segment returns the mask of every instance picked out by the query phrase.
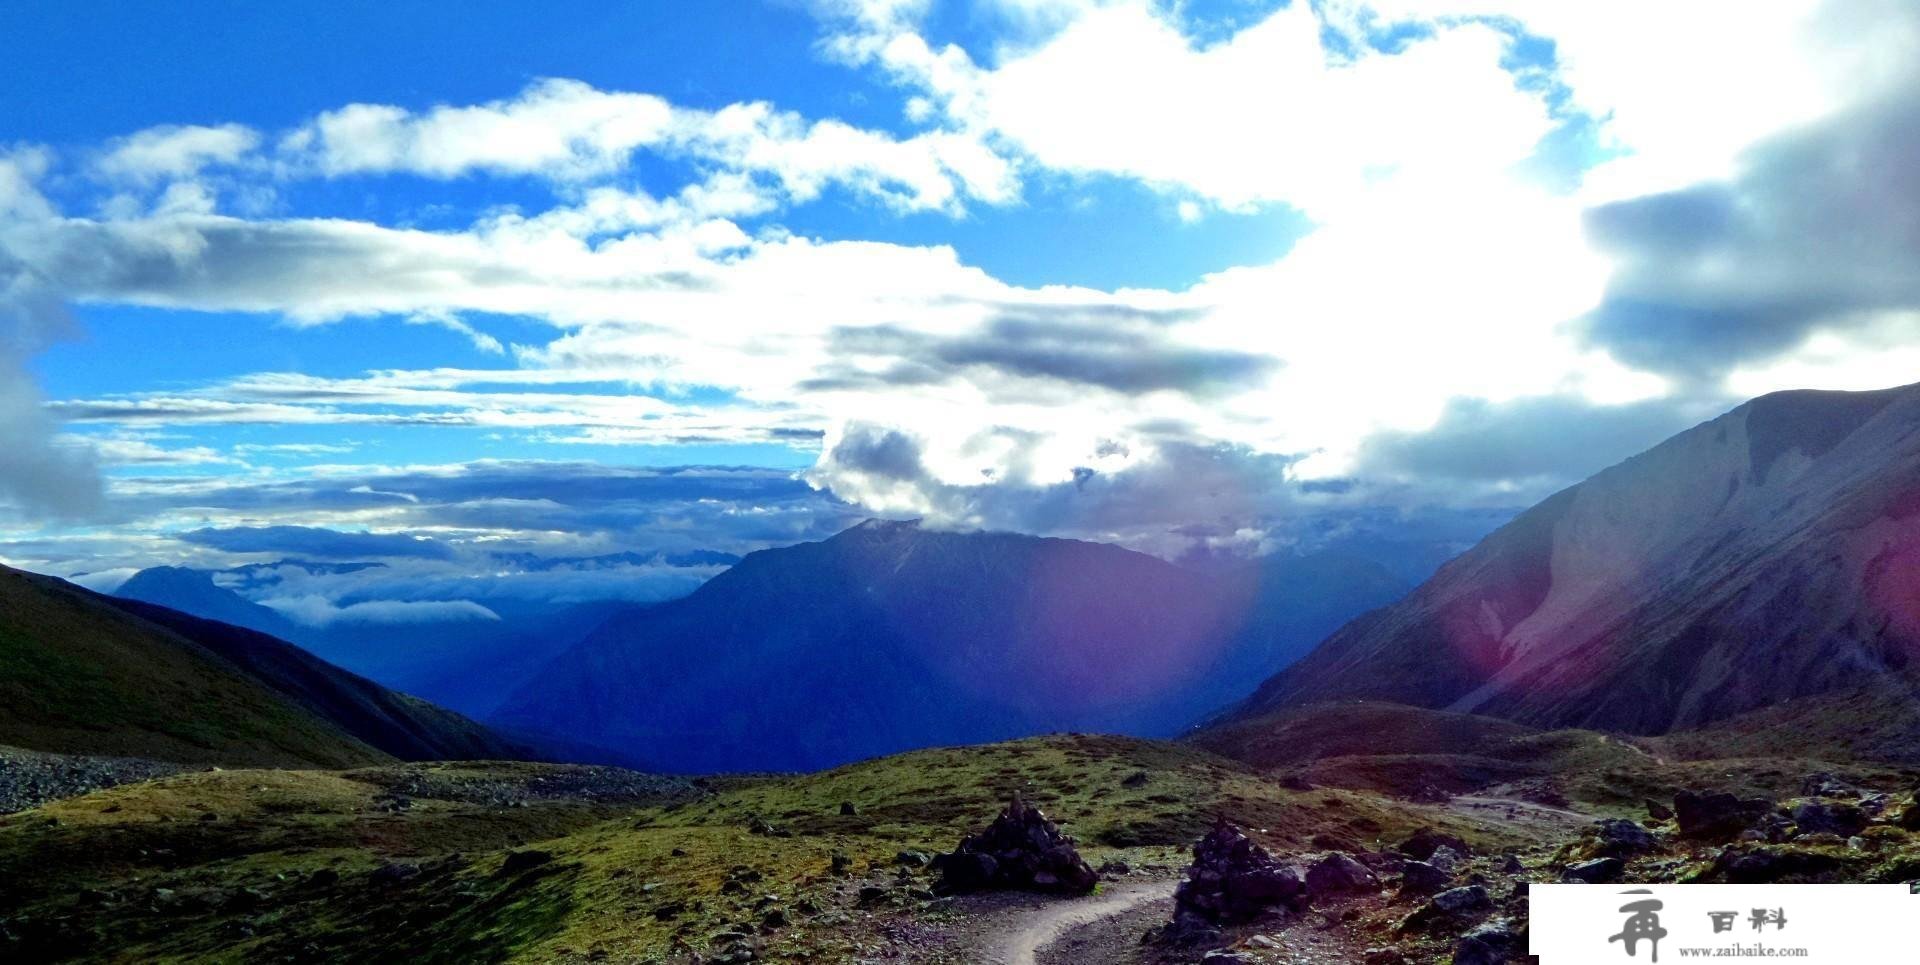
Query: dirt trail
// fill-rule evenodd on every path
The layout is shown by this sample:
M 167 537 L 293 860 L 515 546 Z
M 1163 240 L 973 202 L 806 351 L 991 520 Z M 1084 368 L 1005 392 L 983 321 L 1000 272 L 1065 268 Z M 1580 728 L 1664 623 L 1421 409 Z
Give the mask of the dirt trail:
M 1586 826 L 1595 820 L 1592 815 L 1515 798 L 1500 796 L 1461 795 L 1452 799 L 1448 805 L 1451 809 L 1483 818 L 1496 814 L 1506 820 L 1528 825 L 1559 830 L 1572 830 Z
M 1126 882 L 1112 886 L 1101 894 L 1084 898 L 1053 901 L 1039 907 L 1023 910 L 994 926 L 984 937 L 978 952 L 981 965 L 1036 965 L 1045 960 L 1041 951 L 1075 929 L 1126 914 L 1148 904 L 1170 900 L 1175 886 L 1173 881 Z M 1129 932 L 1123 936 L 1131 945 L 1138 945 L 1138 932 Z

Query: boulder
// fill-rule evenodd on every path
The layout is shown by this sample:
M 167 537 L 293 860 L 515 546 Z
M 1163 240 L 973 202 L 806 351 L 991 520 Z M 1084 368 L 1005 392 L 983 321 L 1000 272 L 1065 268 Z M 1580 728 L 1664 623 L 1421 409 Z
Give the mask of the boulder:
M 954 852 L 933 856 L 930 867 L 941 875 L 935 889 L 945 895 L 991 890 L 1027 890 L 1068 894 L 1089 894 L 1098 884 L 1099 876 L 1077 851 L 1074 840 L 1064 833 L 1037 808 L 1026 805 L 1017 794 L 1005 809 L 984 832 L 964 838 Z
M 1450 846 L 1443 845 L 1436 848 L 1426 861 L 1443 872 L 1452 875 L 1458 872 L 1460 864 L 1464 859 L 1463 855 Z
M 1452 883 L 1452 875 L 1427 862 L 1408 860 L 1402 868 L 1401 892 L 1419 894 L 1431 894 L 1447 888 Z
M 1430 827 L 1422 827 L 1414 832 L 1409 838 L 1397 847 L 1400 852 L 1410 857 L 1421 860 L 1428 860 L 1439 847 L 1450 847 L 1457 855 L 1470 855 L 1474 852 L 1463 840 L 1455 836 L 1439 832 Z
M 1624 862 L 1618 857 L 1604 857 L 1572 865 L 1564 870 L 1564 874 L 1568 879 L 1590 884 L 1604 883 L 1616 880 L 1624 870 Z
M 1720 792 L 1705 793 L 1688 790 L 1683 790 L 1675 794 L 1674 809 L 1679 831 L 1682 836 L 1696 838 L 1731 838 L 1752 827 L 1774 809 L 1774 802 L 1762 798 L 1742 799 L 1730 793 Z
M 1661 803 L 1649 798 L 1644 801 L 1645 808 L 1650 818 L 1656 821 L 1667 821 L 1674 819 L 1674 813 L 1672 809 Z
M 1810 797 L 1842 798 L 1857 799 L 1863 794 L 1859 788 L 1829 772 L 1816 772 L 1802 781 L 1801 796 Z
M 1412 914 L 1402 923 L 1401 928 L 1405 930 L 1460 922 L 1478 913 L 1489 910 L 1493 907 L 1490 896 L 1483 886 L 1471 885 L 1444 891 L 1436 895 L 1424 906 Z
M 1335 853 L 1327 855 L 1308 869 L 1305 878 L 1305 883 L 1310 894 L 1316 896 L 1327 894 L 1344 894 L 1376 891 L 1381 887 L 1379 879 L 1363 864 L 1346 854 Z
M 1723 850 L 1708 873 L 1709 877 L 1722 877 L 1727 882 L 1739 884 L 1770 883 L 1791 877 L 1812 877 L 1839 869 L 1843 865 L 1839 859 L 1829 855 L 1796 850 L 1764 848 L 1749 851 L 1733 847 Z
M 1468 932 L 1456 943 L 1453 954 L 1453 965 L 1504 965 L 1524 958 L 1527 944 L 1523 928 L 1518 930 L 1511 919 L 1495 919 L 1481 924 Z
M 1647 829 L 1631 821 L 1620 819 L 1608 819 L 1597 822 L 1593 828 L 1594 843 L 1592 853 L 1603 856 L 1626 858 L 1656 850 L 1659 846 L 1658 839 Z
M 1852 804 L 1818 801 L 1806 801 L 1793 808 L 1792 817 L 1801 834 L 1833 834 L 1845 839 L 1858 834 L 1867 826 L 1868 818 L 1858 806 Z

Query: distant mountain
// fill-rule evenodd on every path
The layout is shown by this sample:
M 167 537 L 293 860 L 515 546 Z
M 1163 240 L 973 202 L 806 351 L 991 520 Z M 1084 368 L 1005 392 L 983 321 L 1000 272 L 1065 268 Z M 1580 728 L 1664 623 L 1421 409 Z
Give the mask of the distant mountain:
M 1909 667 L 1920 657 L 1920 385 L 1876 392 L 1788 392 L 1760 397 L 1550 498 L 1499 529 L 1396 605 L 1360 617 L 1330 637 L 1309 656 L 1266 682 L 1228 721 L 1322 700 L 1365 698 L 1488 714 L 1530 724 L 1659 733 L 1700 726 L 1790 699 L 1860 689 Z
M 114 590 L 113 596 L 150 603 L 207 619 L 254 630 L 289 641 L 300 641 L 306 630 L 274 609 L 255 603 L 235 592 L 217 585 L 211 572 L 175 566 L 143 568 Z
M 912 524 L 869 521 L 827 540 L 753 553 L 685 598 L 618 615 L 527 683 L 490 721 L 512 732 L 541 732 L 601 747 L 625 748 L 667 769 L 686 771 L 807 769 L 920 746 L 974 742 L 1067 729 L 1165 735 L 1245 692 L 1248 682 L 1284 663 L 1323 632 L 1363 609 L 1391 601 L 1401 588 L 1385 573 L 1368 573 L 1355 585 L 1320 575 L 1311 561 L 1206 575 L 1112 545 L 1008 534 L 935 532 Z M 1317 595 L 1296 616 L 1271 612 L 1302 591 Z M 1342 560 L 1339 572 L 1356 573 L 1359 567 Z
M 490 601 L 501 620 L 452 619 L 416 621 L 402 624 L 344 622 L 322 627 L 304 625 L 215 582 L 216 572 L 164 566 L 141 570 L 114 591 L 114 596 L 150 603 L 287 640 L 336 665 L 467 714 L 483 715 L 495 709 L 517 685 L 613 614 L 632 605 L 616 601 L 558 605 L 534 601 Z M 252 584 L 259 572 L 281 566 L 297 566 L 312 573 L 320 565 L 289 562 L 225 570 Z M 324 572 L 352 572 L 370 564 L 335 564 Z
M 105 597 L 58 580 L 0 567 L 0 744 L 57 752 L 143 757 L 180 762 L 254 766 L 341 767 L 397 758 L 514 758 L 527 753 L 470 720 L 337 669 L 291 645 L 245 629 L 194 618 L 150 604 Z

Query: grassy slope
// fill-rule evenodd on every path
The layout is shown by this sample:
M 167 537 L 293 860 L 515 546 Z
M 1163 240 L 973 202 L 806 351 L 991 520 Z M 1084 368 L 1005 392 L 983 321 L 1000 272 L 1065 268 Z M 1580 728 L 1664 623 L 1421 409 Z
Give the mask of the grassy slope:
M 59 752 L 148 757 L 190 763 L 274 766 L 348 766 L 384 760 L 386 756 L 288 702 L 208 652 L 158 628 L 99 605 L 73 592 L 7 570 L 0 575 L 0 743 Z
M 192 774 L 102 792 L 0 820 L 0 907 L 13 907 L 21 946 L 135 960 L 257 960 L 316 953 L 359 960 L 462 961 L 583 959 L 597 949 L 619 960 L 708 947 L 717 933 L 760 920 L 763 904 L 785 909 L 794 924 L 768 939 L 762 958 L 780 961 L 842 961 L 915 904 L 903 896 L 861 907 L 853 896 L 862 880 L 892 880 L 893 855 L 904 849 L 944 849 L 992 816 L 1005 794 L 1018 788 L 1080 837 L 1090 858 L 1179 867 L 1184 849 L 1216 812 L 1253 827 L 1276 847 L 1395 842 L 1419 825 L 1434 824 L 1496 848 L 1526 843 L 1513 832 L 1445 810 L 1347 790 L 1288 791 L 1233 762 L 1187 746 L 1107 737 L 1060 736 L 977 747 L 914 752 L 802 777 L 719 781 L 706 799 L 642 807 L 540 802 L 505 810 L 416 795 L 411 811 L 386 813 L 376 772 L 228 772 Z M 499 874 L 505 849 L 530 846 L 553 853 L 554 860 L 525 874 Z M 389 860 L 419 864 L 423 873 L 402 886 L 377 885 L 372 871 Z M 756 816 L 792 835 L 770 838 L 747 830 Z M 829 874 L 835 852 L 850 858 L 854 879 Z M 728 877 L 760 877 L 736 892 L 724 890 Z M 1140 771 L 1149 775 L 1143 787 L 1122 785 Z M 341 877 L 336 884 L 314 878 L 323 868 Z M 539 765 L 507 765 L 537 776 Z

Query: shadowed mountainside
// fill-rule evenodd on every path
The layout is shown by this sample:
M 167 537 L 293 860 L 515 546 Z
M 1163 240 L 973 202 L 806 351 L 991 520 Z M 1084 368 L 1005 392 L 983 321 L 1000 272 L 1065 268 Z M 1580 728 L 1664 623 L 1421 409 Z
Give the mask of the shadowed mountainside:
M 1546 727 L 1574 726 L 1652 734 L 1695 727 L 1786 700 L 1860 688 L 1911 665 L 1920 645 L 1920 386 L 1865 393 L 1787 391 L 1754 400 L 1544 501 L 1457 559 L 1400 602 L 1356 619 L 1299 662 L 1273 677 L 1226 719 L 1243 719 L 1315 701 L 1361 698 L 1480 713 Z
M 262 634 L 141 603 L 108 598 L 58 580 L 0 567 L 0 743 L 52 752 L 129 756 L 188 763 L 298 767 L 355 765 L 389 758 L 520 757 L 526 752 L 468 719 L 342 671 L 291 645 Z
M 630 612 L 605 625 L 527 684 L 492 720 L 515 732 L 546 732 L 605 747 L 632 747 L 666 768 L 686 771 L 807 769 L 920 746 L 978 742 L 1052 731 L 1107 731 L 1148 735 L 1172 733 L 1243 693 L 1248 681 L 1281 666 L 1342 619 L 1397 597 L 1400 585 L 1385 573 L 1350 560 L 1331 561 L 1343 578 L 1310 579 L 1311 561 L 1202 574 L 1117 546 L 1008 534 L 935 532 L 910 523 L 868 521 L 831 539 L 752 554 L 686 598 Z

